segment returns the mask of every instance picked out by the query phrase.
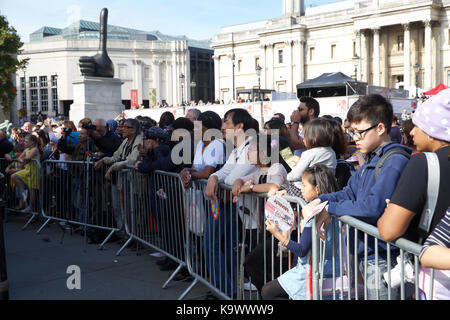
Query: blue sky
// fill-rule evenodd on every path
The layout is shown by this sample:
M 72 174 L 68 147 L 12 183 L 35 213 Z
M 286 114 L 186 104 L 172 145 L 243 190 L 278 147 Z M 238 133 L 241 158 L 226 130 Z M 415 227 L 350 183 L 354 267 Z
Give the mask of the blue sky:
M 29 42 L 29 34 L 43 26 L 62 28 L 79 19 L 94 21 L 99 21 L 99 13 L 103 7 L 107 7 L 109 11 L 109 24 L 132 28 L 147 31 L 158 30 L 163 33 L 171 35 L 185 35 L 190 38 L 199 40 L 211 38 L 220 31 L 221 27 L 264 20 L 280 16 L 282 12 L 282 0 L 276 0 L 136 0 L 72 0 L 68 1 L 60 0 L 0 0 L 0 14 L 6 16 L 9 22 L 18 32 L 24 42 Z M 306 0 L 306 6 L 335 2 L 337 0 Z

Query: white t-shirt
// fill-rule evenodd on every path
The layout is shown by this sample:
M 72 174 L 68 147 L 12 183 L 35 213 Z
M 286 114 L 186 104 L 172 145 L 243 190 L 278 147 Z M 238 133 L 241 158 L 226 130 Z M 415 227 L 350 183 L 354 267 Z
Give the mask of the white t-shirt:
M 331 168 L 334 172 L 337 164 L 336 155 L 331 147 L 316 147 L 303 152 L 301 158 L 297 164 L 287 176 L 288 181 L 294 182 L 294 183 L 299 189 L 301 185 L 301 180 L 303 173 L 305 169 L 316 164 L 322 164 Z
M 224 143 L 220 140 L 212 140 L 209 144 L 203 151 L 204 141 L 199 141 L 196 147 L 193 163 L 194 168 L 198 171 L 204 170 L 206 166 L 210 166 L 216 168 L 217 165 L 224 164 L 226 160 L 225 149 Z
M 244 210 L 240 208 L 243 206 L 251 211 L 252 219 L 246 219 L 245 229 L 258 229 L 262 227 L 259 224 L 259 216 L 264 213 L 258 212 L 258 200 L 261 201 L 264 199 L 251 194 L 241 194 L 238 207 L 239 209 L 239 214 L 243 222 L 243 218 Z M 267 176 L 265 183 L 273 183 L 279 186 L 287 184 L 287 172 L 283 165 L 279 163 L 275 163 L 268 169 Z M 251 179 L 253 184 L 258 184 L 262 173 L 260 168 L 252 174 L 242 177 L 244 183 L 250 179 Z

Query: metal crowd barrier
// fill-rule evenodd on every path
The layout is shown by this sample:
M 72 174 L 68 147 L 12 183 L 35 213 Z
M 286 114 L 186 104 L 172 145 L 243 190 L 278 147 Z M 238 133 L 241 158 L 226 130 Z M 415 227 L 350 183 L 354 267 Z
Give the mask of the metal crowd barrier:
M 186 247 L 187 265 L 189 272 L 195 279 L 184 295 L 199 281 L 206 286 L 217 296 L 226 300 L 234 299 L 245 300 L 251 300 L 260 299 L 259 292 L 262 286 L 288 270 L 295 264 L 289 251 L 279 251 L 278 242 L 272 235 L 265 230 L 264 215 L 264 205 L 267 199 L 267 194 L 242 194 L 237 201 L 233 199 L 230 186 L 219 184 L 217 208 L 218 212 L 214 207 L 214 202 L 206 198 L 205 194 L 206 180 L 193 181 L 193 187 L 186 191 L 185 201 L 186 213 Z M 300 214 L 304 202 L 300 198 L 285 197 L 292 202 Z M 256 282 L 258 291 L 251 288 L 245 288 L 244 282 L 250 283 Z M 300 234 L 300 224 L 297 218 L 297 231 L 292 232 L 299 238 Z
M 333 216 L 330 225 L 336 223 L 339 227 L 339 243 L 333 243 L 332 248 L 333 253 L 332 258 L 332 265 L 339 264 L 339 270 L 344 270 L 344 276 L 338 277 L 334 274 L 328 279 L 328 289 L 324 283 L 324 276 L 320 269 L 324 250 L 323 241 L 319 239 L 316 228 L 312 229 L 313 239 L 312 258 L 313 298 L 320 301 L 326 296 L 330 299 L 355 299 L 374 300 L 385 299 L 390 300 L 421 299 L 424 293 L 428 299 L 433 299 L 433 292 L 434 270 L 431 270 L 430 289 L 423 292 L 419 287 L 419 256 L 421 249 L 420 245 L 402 238 L 386 243 L 386 254 L 379 252 L 383 249 L 378 245 L 382 240 L 376 227 L 349 216 L 343 216 L 338 219 Z M 374 248 L 375 270 L 375 279 L 368 279 L 368 274 L 369 247 Z M 414 265 L 414 280 L 405 280 L 405 265 L 410 263 Z M 364 252 L 362 256 L 358 256 L 358 248 L 363 240 Z M 396 267 L 392 268 L 398 255 L 400 263 Z M 393 288 L 394 277 L 400 284 Z M 382 297 L 381 293 L 387 291 L 387 297 Z M 387 264 L 381 263 L 383 259 Z
M 181 269 L 186 266 L 185 238 L 184 195 L 184 189 L 179 174 L 160 171 L 156 171 L 149 174 L 142 174 L 135 170 L 133 166 L 127 169 L 122 171 L 124 191 L 123 189 L 124 199 L 125 229 L 128 239 L 122 247 L 117 253 L 117 256 L 126 248 L 130 241 L 135 240 L 165 255 L 172 260 L 178 263 L 178 267 L 170 276 L 164 284 L 162 288 L 166 288 L 167 286 Z M 180 299 L 185 296 L 183 294 Z
M 0 172 L 4 174 L 0 182 L 2 185 L 2 190 L 1 199 L 6 200 L 6 219 L 9 212 L 20 213 L 25 213 L 30 216 L 23 227 L 24 231 L 30 224 L 40 213 L 40 205 L 41 201 L 40 194 L 42 180 L 40 178 L 40 163 L 38 160 L 32 159 L 27 167 L 29 171 L 29 186 L 26 182 L 24 184 L 26 192 L 26 199 L 24 199 L 23 204 L 24 208 L 19 208 L 21 201 L 22 195 L 18 193 L 17 185 L 13 187 L 13 183 L 11 178 L 12 174 L 6 174 L 5 171 L 10 164 L 14 165 L 17 161 L 8 162 L 6 158 L 0 158 Z
M 67 224 L 79 226 L 81 230 L 87 232 L 91 229 L 102 229 L 110 232 L 103 242 L 100 244 L 99 249 L 103 247 L 113 233 L 119 231 L 118 224 L 114 216 L 114 206 L 112 203 L 118 195 L 113 193 L 112 189 L 116 181 L 113 173 L 112 181 L 105 180 L 105 174 L 108 168 L 106 165 L 98 169 L 94 169 L 94 163 L 89 161 L 64 161 L 46 160 L 42 166 L 42 215 L 46 220 L 36 233 L 40 233 L 50 221 L 64 222 Z

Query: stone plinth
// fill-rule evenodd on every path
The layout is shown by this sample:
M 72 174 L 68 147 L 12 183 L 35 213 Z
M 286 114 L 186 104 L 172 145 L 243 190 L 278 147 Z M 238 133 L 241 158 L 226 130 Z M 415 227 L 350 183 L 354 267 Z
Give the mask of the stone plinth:
M 87 77 L 87 76 L 73 82 L 73 90 L 74 102 L 70 107 L 69 118 L 77 125 L 82 118 L 88 117 L 94 120 L 97 118 L 102 118 L 106 120 L 114 119 L 125 110 L 125 108 L 121 101 L 121 87 L 123 83 L 120 79 L 113 78 L 93 77 Z

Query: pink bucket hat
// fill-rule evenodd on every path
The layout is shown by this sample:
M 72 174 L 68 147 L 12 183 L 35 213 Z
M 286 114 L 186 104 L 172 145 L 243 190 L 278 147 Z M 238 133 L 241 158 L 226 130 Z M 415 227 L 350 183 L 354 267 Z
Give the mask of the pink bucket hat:
M 440 140 L 450 142 L 450 89 L 445 89 L 438 93 L 437 95 L 433 96 L 420 105 L 415 112 L 413 118 L 413 123 L 431 137 Z

